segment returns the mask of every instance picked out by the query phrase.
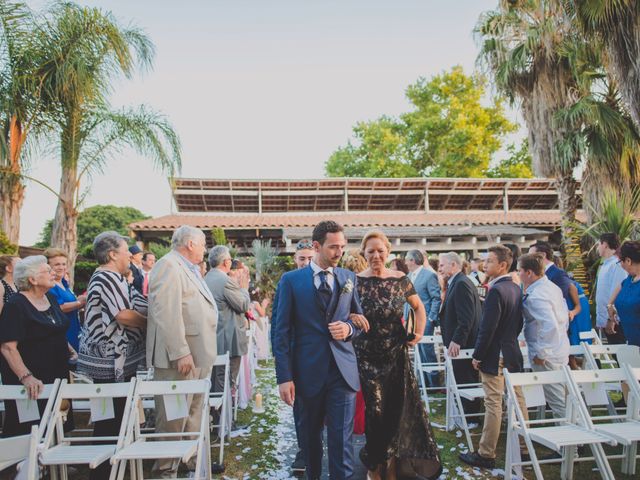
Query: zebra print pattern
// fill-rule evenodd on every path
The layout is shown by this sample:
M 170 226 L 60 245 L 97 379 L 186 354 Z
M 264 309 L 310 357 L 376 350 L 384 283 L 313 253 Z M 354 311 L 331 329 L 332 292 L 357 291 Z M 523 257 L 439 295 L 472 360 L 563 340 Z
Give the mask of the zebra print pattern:
M 80 372 L 95 380 L 121 381 L 135 374 L 138 364 L 145 360 L 145 333 L 143 329 L 123 327 L 114 319 L 119 312 L 126 309 L 133 309 L 146 316 L 147 312 L 147 299 L 129 285 L 123 276 L 113 271 L 99 269 L 94 272 L 89 282 L 85 312 L 85 318 L 81 333 L 78 366 Z

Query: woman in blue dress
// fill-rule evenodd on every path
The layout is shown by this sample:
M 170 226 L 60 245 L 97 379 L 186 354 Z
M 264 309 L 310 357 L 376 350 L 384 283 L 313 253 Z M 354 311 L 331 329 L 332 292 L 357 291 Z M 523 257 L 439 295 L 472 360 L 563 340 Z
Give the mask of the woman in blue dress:
M 592 326 L 589 301 L 581 285 L 577 281 L 572 279 L 573 282 L 577 290 L 580 303 L 580 312 L 576 314 L 569 324 L 568 335 L 569 335 L 570 345 L 578 345 L 583 341 L 591 344 L 591 340 L 581 340 L 579 336 L 580 332 L 591 332 Z M 567 301 L 569 310 L 573 310 L 575 306 L 574 306 L 572 301 Z
M 80 325 L 78 311 L 83 308 L 86 302 L 86 295 L 76 297 L 65 278 L 68 272 L 67 263 L 67 255 L 65 251 L 57 248 L 48 248 L 44 253 L 55 276 L 55 286 L 48 291 L 55 298 L 59 305 L 61 310 L 65 313 L 70 322 L 66 335 L 69 343 L 77 353 L 79 346 Z
M 619 256 L 621 266 L 629 275 L 614 291 L 607 307 L 609 315 L 609 318 L 606 329 L 608 333 L 613 333 L 615 325 L 619 322 L 622 326 L 628 344 L 640 346 L 640 241 L 627 241 L 621 246 Z

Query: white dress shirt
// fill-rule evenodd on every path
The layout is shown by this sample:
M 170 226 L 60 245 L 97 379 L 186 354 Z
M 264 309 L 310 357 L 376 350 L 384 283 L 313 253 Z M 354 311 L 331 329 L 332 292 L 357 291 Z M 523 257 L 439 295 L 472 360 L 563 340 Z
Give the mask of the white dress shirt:
M 618 262 L 619 258 L 614 255 L 604 260 L 597 273 L 596 290 L 596 326 L 600 328 L 605 328 L 607 323 L 608 318 L 607 305 L 615 288 L 619 286 L 628 275 Z
M 533 363 L 534 357 L 548 361 L 554 364 L 567 364 L 569 355 L 569 341 L 567 333 L 568 323 L 568 308 L 563 296 L 561 289 L 544 276 L 528 286 L 523 302 L 524 334 L 528 349 L 529 360 Z
M 420 264 L 413 272 L 409 272 L 409 278 L 414 284 L 415 282 L 415 280 L 418 276 L 424 267 L 421 265 Z
M 318 289 L 322 281 L 320 277 L 320 272 L 325 271 L 327 272 L 326 279 L 328 284 L 332 291 L 333 291 L 335 283 L 335 279 L 333 271 L 333 267 L 328 267 L 327 269 L 323 269 L 319 266 L 312 260 L 310 263 L 310 265 L 313 271 L 314 286 Z

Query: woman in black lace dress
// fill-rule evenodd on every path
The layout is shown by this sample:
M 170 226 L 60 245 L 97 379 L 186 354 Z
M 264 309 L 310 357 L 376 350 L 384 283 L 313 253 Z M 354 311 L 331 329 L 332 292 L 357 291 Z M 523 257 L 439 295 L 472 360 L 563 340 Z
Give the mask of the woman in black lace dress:
M 437 478 L 442 470 L 439 453 L 411 366 L 408 347 L 417 343 L 422 336 L 426 320 L 425 310 L 409 279 L 403 273 L 385 268 L 385 263 L 390 251 L 390 244 L 383 232 L 372 231 L 365 236 L 362 243 L 362 251 L 370 267 L 358 275 L 358 290 L 366 321 L 360 315 L 353 318 L 354 323 L 364 331 L 353 342 L 358 358 L 360 378 L 366 406 L 365 420 L 366 446 L 360 451 L 360 459 L 368 469 L 368 478 L 392 480 L 398 478 Z M 416 338 L 409 339 L 402 321 L 404 302 L 409 303 L 416 313 Z

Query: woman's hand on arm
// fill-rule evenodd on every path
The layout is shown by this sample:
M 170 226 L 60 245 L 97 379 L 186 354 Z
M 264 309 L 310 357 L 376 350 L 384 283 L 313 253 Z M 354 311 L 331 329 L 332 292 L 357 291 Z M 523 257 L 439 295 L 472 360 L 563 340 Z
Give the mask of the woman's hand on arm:
M 426 313 L 424 305 L 417 294 L 413 294 L 407 298 L 407 302 L 415 312 L 415 338 L 407 343 L 412 346 L 417 344 L 423 336 L 426 324 Z
M 0 346 L 0 351 L 6 360 L 10 368 L 26 388 L 28 394 L 31 399 L 37 399 L 42 391 L 43 387 L 43 383 L 31 373 L 25 365 L 17 348 L 18 342 L 16 341 L 2 343 Z
M 349 318 L 355 327 L 365 332 L 365 333 L 369 331 L 370 327 L 369 323 L 365 316 L 360 314 L 354 313 L 349 314 Z
M 116 315 L 115 319 L 118 323 L 125 327 L 140 328 L 145 328 L 147 323 L 147 318 L 134 310 L 128 309 L 123 309 Z

